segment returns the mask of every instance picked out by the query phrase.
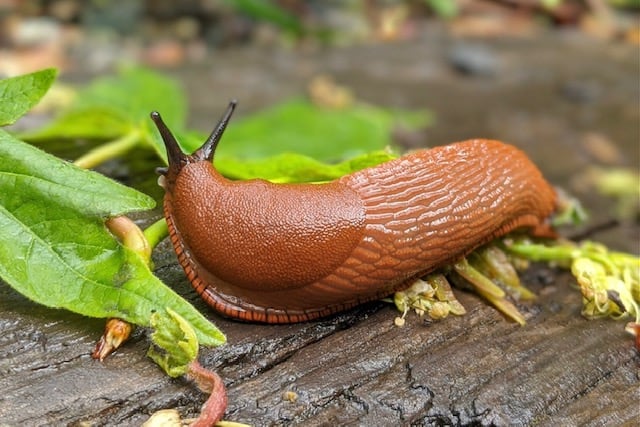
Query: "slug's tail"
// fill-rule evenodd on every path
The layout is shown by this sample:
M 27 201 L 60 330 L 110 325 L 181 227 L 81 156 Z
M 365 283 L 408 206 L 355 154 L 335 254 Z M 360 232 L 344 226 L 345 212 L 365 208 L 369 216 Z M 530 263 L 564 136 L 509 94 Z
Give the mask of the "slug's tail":
M 556 231 L 550 223 L 546 222 L 542 222 L 530 230 L 530 234 L 533 236 L 543 238 L 555 239 L 559 237 L 558 233 Z

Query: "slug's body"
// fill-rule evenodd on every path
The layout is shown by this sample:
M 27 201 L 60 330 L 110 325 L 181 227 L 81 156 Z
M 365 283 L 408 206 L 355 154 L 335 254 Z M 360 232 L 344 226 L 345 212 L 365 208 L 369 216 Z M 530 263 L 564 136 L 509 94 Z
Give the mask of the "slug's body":
M 546 221 L 555 208 L 555 193 L 526 155 L 516 148 L 497 141 L 472 140 L 418 152 L 352 174 L 326 184 L 275 184 L 260 180 L 236 182 L 225 179 L 213 168 L 212 155 L 234 107 L 234 103 L 204 146 L 191 156 L 183 155 L 157 114 L 152 115 L 166 142 L 170 161 L 164 180 L 165 191 L 164 208 L 171 238 L 181 264 L 194 287 L 210 305 L 225 315 L 243 320 L 276 323 L 298 322 L 330 314 L 367 301 L 387 296 L 410 285 L 412 280 L 459 259 L 479 246 L 518 228 L 529 228 L 534 235 L 553 235 Z

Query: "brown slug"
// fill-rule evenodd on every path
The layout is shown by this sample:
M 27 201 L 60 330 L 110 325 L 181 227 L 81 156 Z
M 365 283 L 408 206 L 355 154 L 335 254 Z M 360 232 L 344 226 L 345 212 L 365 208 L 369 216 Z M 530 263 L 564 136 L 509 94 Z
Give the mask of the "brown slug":
M 212 163 L 216 147 L 237 104 L 232 101 L 223 117 L 202 147 L 190 155 L 184 154 L 157 112 L 150 114 L 166 144 L 169 166 L 162 170 L 161 183 L 165 189 L 164 210 L 170 236 L 179 260 L 194 288 L 214 309 L 227 316 L 247 321 L 274 323 L 292 323 L 325 316 L 371 300 L 382 298 L 411 285 L 412 280 L 460 259 L 478 247 L 515 229 L 528 228 L 532 236 L 554 236 L 548 221 L 556 206 L 556 193 L 523 151 L 499 141 L 476 139 L 420 151 L 351 174 L 325 184 L 275 184 L 262 180 L 230 181 L 218 173 Z

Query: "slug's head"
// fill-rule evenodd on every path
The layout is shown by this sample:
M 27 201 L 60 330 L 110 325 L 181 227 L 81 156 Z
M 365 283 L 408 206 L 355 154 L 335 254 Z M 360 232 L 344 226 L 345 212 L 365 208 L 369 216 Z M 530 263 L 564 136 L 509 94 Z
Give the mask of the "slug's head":
M 161 176 L 160 184 L 164 187 L 173 183 L 180 172 L 187 164 L 204 161 L 212 161 L 217 146 L 227 126 L 237 104 L 237 100 L 232 100 L 229 105 L 225 113 L 202 146 L 190 155 L 185 154 L 179 146 L 177 141 L 160 116 L 159 112 L 153 111 L 150 115 L 158 130 L 164 142 L 167 151 L 168 167 L 164 168 L 158 168 L 158 172 Z

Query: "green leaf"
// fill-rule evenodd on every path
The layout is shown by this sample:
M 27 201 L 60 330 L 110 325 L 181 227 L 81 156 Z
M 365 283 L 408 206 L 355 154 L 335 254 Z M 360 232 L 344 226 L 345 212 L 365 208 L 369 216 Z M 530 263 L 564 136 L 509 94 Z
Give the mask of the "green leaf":
M 44 95 L 51 86 L 56 78 L 57 72 L 55 69 L 46 69 L 36 72 L 11 78 L 0 80 L 0 116 L 0 126 L 10 125 L 32 108 Z
M 43 128 L 22 133 L 18 136 L 22 139 L 33 142 L 59 139 L 66 139 L 70 140 L 77 139 L 105 140 L 117 138 L 132 130 L 132 124 L 126 114 L 110 107 L 101 107 L 98 106 L 90 108 L 75 111 L 71 111 L 62 115 Z
M 117 183 L 97 173 L 78 168 L 17 139 L 0 129 L 0 202 L 13 197 L 27 197 L 36 201 L 47 199 L 51 199 L 64 206 L 73 208 L 86 215 L 108 217 L 119 215 L 131 211 L 147 210 L 155 207 L 155 202 L 152 198 L 137 191 Z
M 150 326 L 151 314 L 169 307 L 192 324 L 201 343 L 205 345 L 218 345 L 224 342 L 224 335 L 192 306 L 153 275 L 139 255 L 119 244 L 107 230 L 100 216 L 117 214 L 153 206 L 151 199 L 95 173 L 79 169 L 16 140 L 5 132 L 0 131 L 0 228 L 0 277 L 19 292 L 38 303 L 55 308 L 62 308 L 91 317 L 117 317 L 139 325 Z
M 103 109 L 108 108 L 125 114 L 130 122 L 136 124 L 144 123 L 150 127 L 149 113 L 153 110 L 161 111 L 166 122 L 172 126 L 182 126 L 186 116 L 186 102 L 182 90 L 175 81 L 150 70 L 138 68 L 122 70 L 119 75 L 100 78 L 93 81 L 90 85 L 80 92 L 71 110 L 84 110 L 99 107 Z
M 394 125 L 401 125 L 410 128 L 425 126 L 433 119 L 427 111 L 393 111 L 363 104 L 339 110 L 323 108 L 301 99 L 294 99 L 257 113 L 243 120 L 231 123 L 216 153 L 215 164 L 222 174 L 234 179 L 262 178 L 280 182 L 301 182 L 330 180 L 354 171 L 390 160 L 392 156 L 383 150 L 393 143 L 390 137 Z M 198 132 L 188 132 L 177 130 L 175 134 L 184 152 L 191 152 L 198 148 L 206 138 L 205 134 Z M 157 150 L 166 162 L 164 147 L 158 138 Z M 343 164 L 331 164 L 341 160 Z
M 443 18 L 452 18 L 458 15 L 459 11 L 458 5 L 455 0 L 424 0 L 434 11 L 437 15 Z
M 119 138 L 135 130 L 140 136 L 140 142 L 152 146 L 162 157 L 164 149 L 149 119 L 149 113 L 153 110 L 159 110 L 167 124 L 178 131 L 183 128 L 186 116 L 186 102 L 182 89 L 175 81 L 149 70 L 137 68 L 123 70 L 117 75 L 97 79 L 81 91 L 70 108 L 45 127 L 37 131 L 23 134 L 21 138 L 31 141 L 36 140 L 79 138 L 108 140 Z
M 188 365 L 197 358 L 198 352 L 198 341 L 195 332 L 189 323 L 185 319 L 169 308 L 164 312 L 157 312 L 152 315 L 151 320 L 151 326 L 155 330 L 151 337 L 154 346 L 150 347 L 146 355 L 153 360 L 170 376 L 174 378 L 184 374 L 188 371 Z
M 391 144 L 391 132 L 394 125 L 400 123 L 415 127 L 427 125 L 431 118 L 425 111 L 409 112 L 395 112 L 374 106 L 359 104 L 343 109 L 329 109 L 317 106 L 305 100 L 294 99 L 263 111 L 236 123 L 231 123 L 217 152 L 218 158 L 229 157 L 240 159 L 253 159 L 266 157 L 287 152 L 298 153 L 323 162 L 332 162 L 346 159 L 384 148 Z
M 303 28 L 298 19 L 287 11 L 268 0 L 226 0 L 226 2 L 237 10 L 247 15 L 259 20 L 270 22 L 284 30 L 299 36 L 303 33 Z
M 379 150 L 336 164 L 326 164 L 303 155 L 292 153 L 286 153 L 262 159 L 246 160 L 242 161 L 230 158 L 216 158 L 215 163 L 216 167 L 220 173 L 229 178 L 242 180 L 259 178 L 281 183 L 300 182 L 317 182 L 333 180 L 358 170 L 388 161 L 396 157 L 387 151 Z
M 294 99 L 262 111 L 236 123 L 231 123 L 216 153 L 214 161 L 217 169 L 225 176 L 232 179 L 244 179 L 261 178 L 276 182 L 313 182 L 333 180 L 349 173 L 387 161 L 396 157 L 385 150 L 392 142 L 390 137 L 393 126 L 399 123 L 407 127 L 425 126 L 432 118 L 426 111 L 408 112 L 397 112 L 362 104 L 338 110 L 320 107 L 301 99 Z M 185 152 L 191 152 L 200 146 L 207 136 L 197 132 L 179 132 L 175 133 Z M 343 162 L 335 164 L 338 159 Z
M 216 346 L 225 342 L 224 335 L 190 304 L 165 285 L 151 273 L 138 255 L 119 245 L 107 231 L 101 221 L 80 216 L 75 212 L 60 206 L 31 204 L 19 207 L 13 206 L 0 206 L 0 277 L 19 292 L 35 302 L 49 307 L 66 309 L 86 316 L 103 318 L 116 317 L 141 326 L 149 326 L 152 313 L 170 306 L 193 325 L 202 345 Z

